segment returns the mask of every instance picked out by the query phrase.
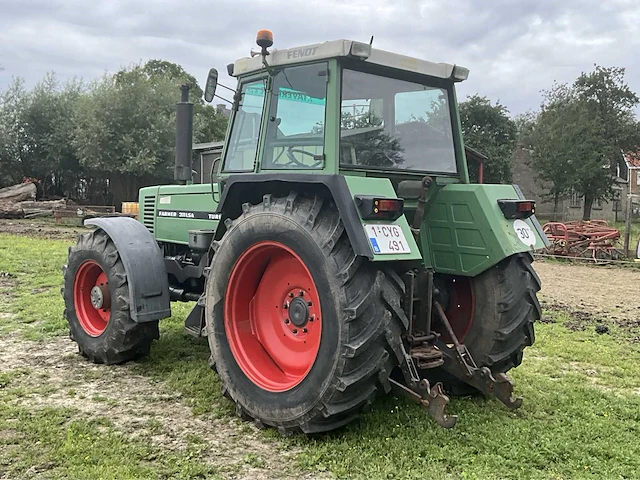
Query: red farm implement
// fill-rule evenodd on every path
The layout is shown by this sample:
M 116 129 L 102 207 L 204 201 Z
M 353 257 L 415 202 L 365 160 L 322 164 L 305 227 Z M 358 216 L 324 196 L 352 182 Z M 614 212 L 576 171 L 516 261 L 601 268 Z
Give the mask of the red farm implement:
M 620 231 L 609 226 L 605 220 L 590 220 L 592 221 L 556 222 L 548 222 L 543 226 L 543 230 L 551 243 L 545 253 L 559 256 L 591 258 L 595 261 L 617 259 L 623 255 L 615 246 L 620 237 Z

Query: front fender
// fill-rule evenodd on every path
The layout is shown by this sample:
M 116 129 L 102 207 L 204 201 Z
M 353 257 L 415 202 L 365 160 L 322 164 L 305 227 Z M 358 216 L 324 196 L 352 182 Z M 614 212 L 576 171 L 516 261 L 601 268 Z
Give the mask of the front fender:
M 440 273 L 469 276 L 476 276 L 502 260 L 517 253 L 539 250 L 548 245 L 548 241 L 534 215 L 524 220 L 506 219 L 498 204 L 498 199 L 523 199 L 522 192 L 514 185 L 474 184 L 450 184 L 441 188 L 430 202 L 424 215 L 419 239 L 424 255 L 429 257 L 436 272 Z
M 139 323 L 157 320 L 171 316 L 170 302 L 167 273 L 165 269 L 163 256 L 155 239 L 143 224 L 133 219 L 125 217 L 95 218 L 86 220 L 84 225 L 92 225 L 104 230 L 114 243 L 126 271 L 130 295 L 130 313 L 133 320 Z

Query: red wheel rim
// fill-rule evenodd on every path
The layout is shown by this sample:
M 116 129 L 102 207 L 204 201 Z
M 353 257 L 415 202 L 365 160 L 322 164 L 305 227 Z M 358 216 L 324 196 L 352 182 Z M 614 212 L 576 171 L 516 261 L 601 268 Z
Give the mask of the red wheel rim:
M 293 250 L 278 242 L 264 241 L 255 244 L 242 254 L 233 267 L 226 290 L 224 309 L 225 330 L 233 356 L 244 373 L 257 386 L 271 392 L 283 392 L 296 386 L 306 377 L 313 365 L 319 350 L 322 328 L 319 296 L 313 279 L 305 264 Z
M 449 300 L 445 312 L 453 330 L 459 341 L 463 342 L 466 336 L 471 328 L 473 321 L 475 300 L 472 285 L 471 279 L 467 277 L 457 276 L 447 278 L 446 284 Z M 453 341 L 443 327 L 440 331 L 443 341 L 450 343 Z
M 76 273 L 74 283 L 73 291 L 74 305 L 77 318 L 81 326 L 86 333 L 91 336 L 96 337 L 102 334 L 105 330 L 109 321 L 111 312 L 110 305 L 110 292 L 107 277 L 101 266 L 96 261 L 88 260 L 81 264 Z

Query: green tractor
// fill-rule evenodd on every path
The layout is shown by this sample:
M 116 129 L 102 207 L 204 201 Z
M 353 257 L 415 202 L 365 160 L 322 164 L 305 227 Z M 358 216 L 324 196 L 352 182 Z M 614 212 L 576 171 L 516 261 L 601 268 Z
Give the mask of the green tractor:
M 238 78 L 226 141 L 220 158 L 212 164 L 210 181 L 195 183 L 192 176 L 192 108 L 185 85 L 177 107 L 176 184 L 142 188 L 139 193 L 139 217 L 87 219 L 90 229 L 70 249 L 63 290 L 70 335 L 83 355 L 95 363 L 116 364 L 146 356 L 159 333 L 158 320 L 171 316 L 171 301 L 194 302 L 185 324 L 187 333 L 209 339 L 211 367 L 219 374 L 225 396 L 235 403 L 238 415 L 284 433 L 329 431 L 351 422 L 379 395 L 393 390 L 420 404 L 440 426 L 453 427 L 458 417 L 446 414 L 448 395 L 478 393 L 495 396 L 511 409 L 522 405 L 506 372 L 522 363 L 524 348 L 534 343 L 534 322 L 542 315 L 536 295 L 541 283 L 532 266 L 532 252 L 548 243 L 534 215 L 535 203 L 524 198 L 517 185 L 470 184 L 454 86 L 468 77 L 468 70 L 456 65 L 429 62 L 372 48 L 371 43 L 341 40 L 281 50 L 269 50 L 274 41 L 269 31 L 260 31 L 257 42 L 262 50 L 227 66 L 230 75 Z M 210 70 L 204 97 L 210 102 L 216 93 L 218 72 Z

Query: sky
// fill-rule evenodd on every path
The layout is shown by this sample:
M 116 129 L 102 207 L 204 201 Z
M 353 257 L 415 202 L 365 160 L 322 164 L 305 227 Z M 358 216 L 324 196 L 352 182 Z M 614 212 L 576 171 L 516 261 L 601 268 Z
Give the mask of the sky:
M 283 0 L 279 1 L 253 0 L 165 1 L 159 0 L 111 1 L 61 0 L 0 0 L 0 91 L 15 77 L 23 77 L 28 87 L 34 85 L 50 70 L 62 80 L 78 77 L 88 81 L 127 66 L 154 58 L 179 63 L 204 86 L 209 67 L 218 68 L 221 83 L 234 87 L 235 81 L 226 75 L 226 65 L 248 54 L 255 45 L 256 30 L 267 28 L 274 32 L 275 48 L 287 48 L 342 38 L 367 42 L 374 35 L 374 47 L 437 62 L 455 63 L 470 68 L 469 80 L 458 85 L 458 100 L 477 93 L 506 106 L 512 115 L 538 109 L 542 99 L 541 91 L 550 88 L 554 82 L 572 82 L 583 72 L 592 71 L 594 65 L 626 67 L 626 83 L 640 94 L 640 0 L 392 0 Z

